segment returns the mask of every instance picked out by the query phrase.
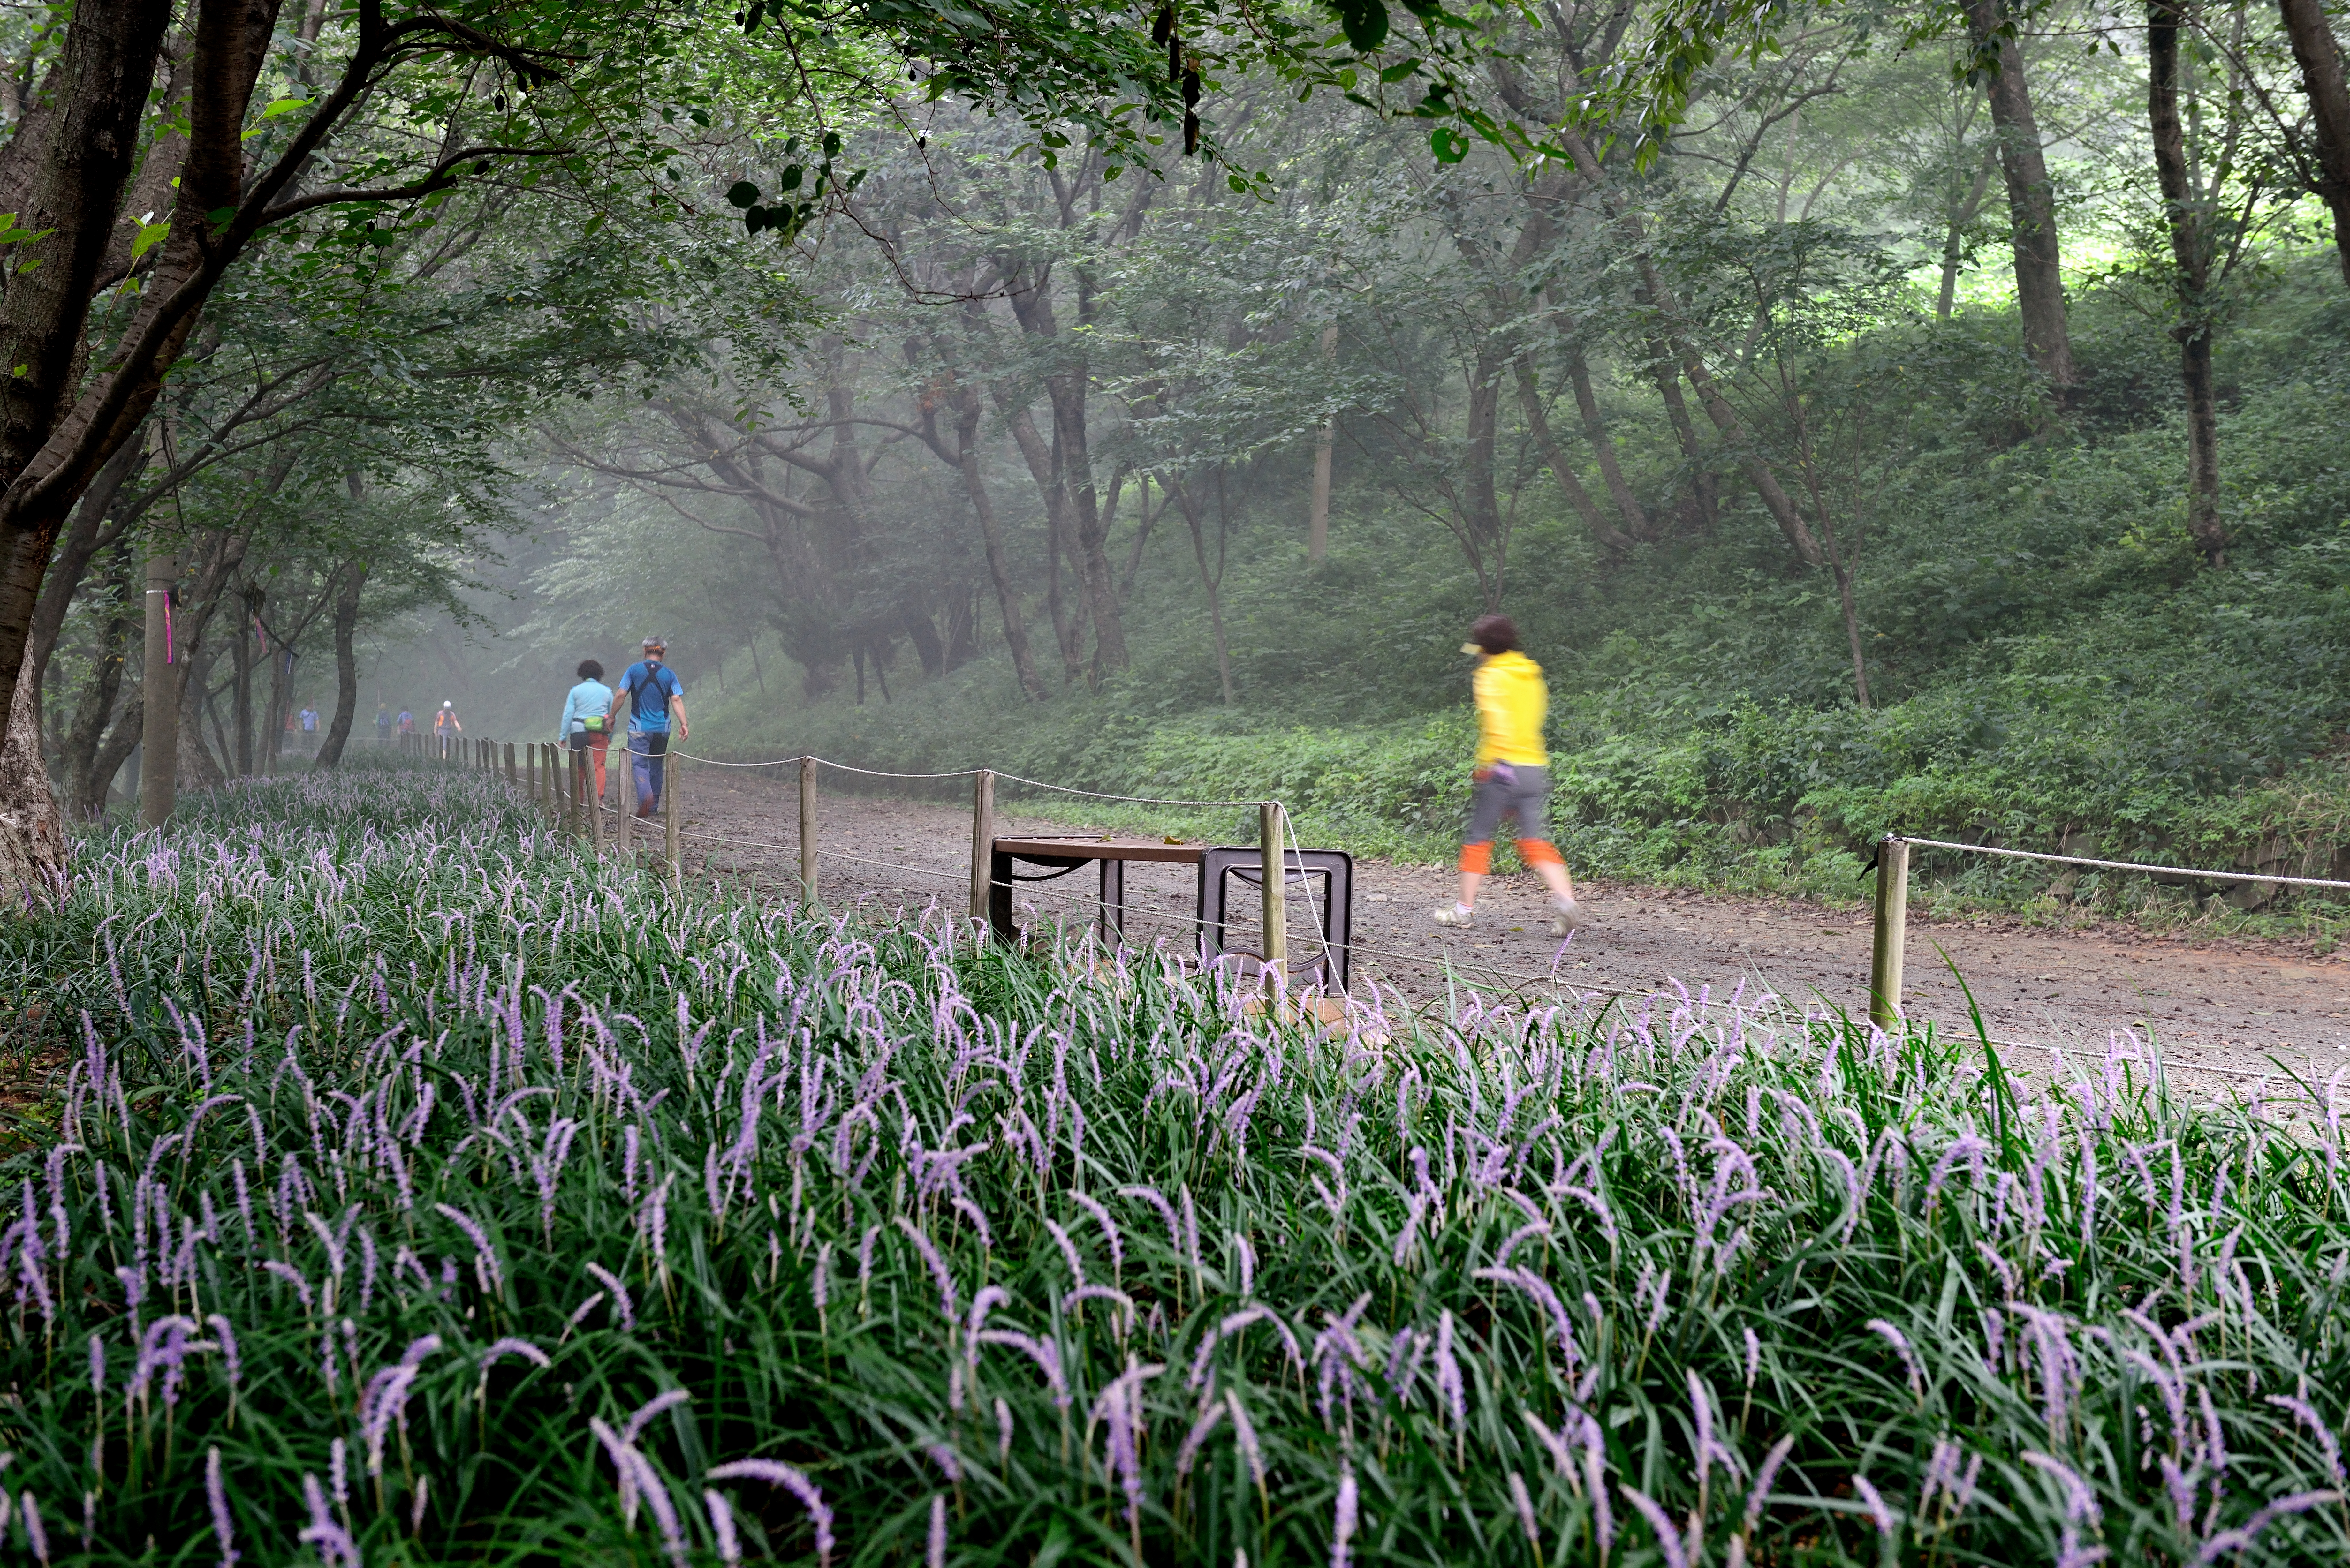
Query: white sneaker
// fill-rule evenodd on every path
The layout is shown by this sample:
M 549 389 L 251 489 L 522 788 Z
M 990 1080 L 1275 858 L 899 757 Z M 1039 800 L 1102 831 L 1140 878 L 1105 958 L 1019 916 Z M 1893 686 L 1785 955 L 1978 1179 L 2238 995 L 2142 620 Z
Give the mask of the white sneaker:
M 1448 908 L 1440 908 L 1431 912 L 1431 918 L 1438 925 L 1453 928 L 1468 928 L 1473 926 L 1474 917 L 1473 910 L 1464 909 L 1457 906 Z
M 1555 905 L 1549 933 L 1555 937 L 1565 938 L 1574 931 L 1590 928 L 1592 919 L 1577 902 L 1569 900 L 1562 905 Z

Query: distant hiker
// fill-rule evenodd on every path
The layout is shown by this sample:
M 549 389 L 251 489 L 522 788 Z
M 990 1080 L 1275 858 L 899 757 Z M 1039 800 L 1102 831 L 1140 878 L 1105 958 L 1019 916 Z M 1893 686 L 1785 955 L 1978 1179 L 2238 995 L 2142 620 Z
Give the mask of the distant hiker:
M 380 745 L 390 745 L 391 738 L 393 717 L 386 705 L 380 701 L 375 722 Z
M 433 722 L 433 733 L 438 757 L 445 761 L 452 755 L 456 737 L 462 733 L 462 726 L 453 711 L 452 701 L 444 700 L 440 710 L 435 712 Z
M 1480 882 L 1490 873 L 1493 840 L 1505 815 L 1516 816 L 1518 853 L 1551 890 L 1554 913 L 1550 934 L 1562 937 L 1590 923 L 1576 901 L 1564 861 L 1544 833 L 1549 778 L 1543 732 L 1548 697 L 1540 667 L 1518 649 L 1517 629 L 1507 617 L 1489 614 L 1476 621 L 1462 652 L 1481 655 L 1472 683 L 1481 736 L 1473 762 L 1471 806 L 1460 859 L 1460 896 L 1455 906 L 1432 912 L 1437 924 L 1460 928 L 1471 927 Z
M 398 715 L 397 732 L 403 737 L 413 735 L 415 732 L 415 720 L 412 711 L 403 708 Z
M 681 681 L 665 664 L 665 640 L 656 637 L 643 640 L 643 658 L 624 672 L 619 691 L 627 705 L 628 745 L 638 801 L 637 816 L 649 817 L 660 808 L 665 759 L 673 719 L 678 740 L 687 739 L 687 722 Z
M 558 728 L 559 742 L 576 751 L 588 751 L 592 756 L 595 799 L 601 801 L 606 786 L 607 753 L 611 733 L 610 718 L 615 693 L 601 682 L 605 671 L 599 662 L 591 659 L 581 661 L 576 671 L 578 681 L 567 693 Z

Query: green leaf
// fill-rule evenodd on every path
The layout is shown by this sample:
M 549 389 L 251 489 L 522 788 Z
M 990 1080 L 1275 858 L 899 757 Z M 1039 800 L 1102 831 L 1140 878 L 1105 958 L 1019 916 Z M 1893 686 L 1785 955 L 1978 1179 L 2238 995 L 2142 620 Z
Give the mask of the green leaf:
M 1380 70 L 1378 79 L 1383 84 L 1390 84 L 1406 79 L 1417 72 L 1421 63 L 1415 57 Z
M 273 120 L 281 117 L 309 107 L 315 100 L 309 98 L 283 97 L 271 101 L 263 110 L 261 118 L 264 121 Z
M 783 171 L 778 182 L 779 191 L 785 192 L 797 190 L 801 184 L 806 171 L 801 164 L 795 163 L 785 167 Z
M 747 181 L 737 181 L 727 190 L 726 198 L 730 204 L 739 209 L 752 208 L 758 200 L 760 192 L 756 184 Z M 787 182 L 785 188 L 790 188 Z
M 1470 144 L 1467 139 L 1449 126 L 1438 126 L 1430 131 L 1431 151 L 1439 162 L 1446 164 L 1456 164 L 1465 157 Z
M 1348 44 L 1359 53 L 1368 53 L 1378 49 L 1388 36 L 1389 22 L 1386 5 L 1379 0 L 1328 0 L 1331 6 L 1338 15 Z
M 140 224 L 133 244 L 131 259 L 135 263 L 169 235 L 171 222 L 165 221 Z M 13 225 L 9 234 L 0 234 L 0 244 L 14 237 Z

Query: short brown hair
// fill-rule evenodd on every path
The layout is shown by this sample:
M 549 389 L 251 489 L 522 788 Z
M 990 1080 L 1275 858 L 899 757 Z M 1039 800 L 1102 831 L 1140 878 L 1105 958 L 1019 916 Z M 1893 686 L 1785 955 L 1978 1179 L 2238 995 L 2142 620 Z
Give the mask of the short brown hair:
M 1516 649 L 1519 645 L 1517 630 L 1511 618 L 1499 614 L 1489 614 L 1479 618 L 1471 628 L 1470 639 L 1490 656 Z

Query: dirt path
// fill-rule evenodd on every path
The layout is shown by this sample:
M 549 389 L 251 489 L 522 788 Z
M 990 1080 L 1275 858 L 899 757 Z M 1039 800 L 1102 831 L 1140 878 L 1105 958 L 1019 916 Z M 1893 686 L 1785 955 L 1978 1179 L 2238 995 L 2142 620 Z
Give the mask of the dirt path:
M 2322 1080 L 2350 1063 L 2350 962 L 2314 959 L 2285 945 L 2164 937 L 2117 927 L 2061 930 L 1997 920 L 1931 921 L 1911 917 L 1908 995 L 1911 1012 L 1970 1033 L 1966 999 L 1940 955 L 1963 975 L 1994 1041 L 2103 1054 L 2110 1030 L 2150 1032 L 2174 1065 L 2215 1080 L 2271 1071 L 2271 1054 Z M 1578 888 L 1596 924 L 1563 945 L 1547 935 L 1544 899 L 1532 877 L 1508 877 L 1490 885 L 1474 929 L 1441 930 L 1427 916 L 1453 893 L 1450 871 L 1367 860 L 1357 864 L 1354 929 L 1357 979 L 1375 978 L 1418 1000 L 1442 993 L 1448 963 L 1468 982 L 1482 970 L 1641 995 L 1670 982 L 1822 1002 L 1865 1012 L 1870 937 L 1866 913 L 1787 900 L 1709 896 L 1600 882 Z M 820 802 L 821 888 L 827 900 L 965 904 L 969 879 L 969 813 L 942 804 L 827 794 Z M 688 846 L 713 869 L 741 872 L 761 887 L 785 891 L 797 880 L 795 779 L 789 771 L 728 773 L 695 768 L 681 797 Z M 1128 870 L 1129 940 L 1186 940 L 1194 895 L 1191 867 L 1135 866 Z M 1062 881 L 1023 885 L 1022 903 L 1078 921 L 1091 918 L 1092 878 L 1083 871 Z M 1051 820 L 1012 810 L 999 815 L 998 833 L 1073 833 L 1092 827 L 1078 815 Z M 1305 909 L 1293 904 L 1292 957 L 1312 950 Z M 1257 945 L 1247 917 L 1234 922 L 1233 946 Z

